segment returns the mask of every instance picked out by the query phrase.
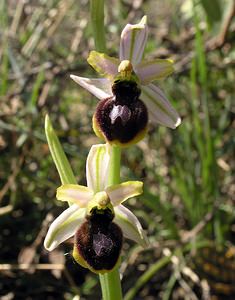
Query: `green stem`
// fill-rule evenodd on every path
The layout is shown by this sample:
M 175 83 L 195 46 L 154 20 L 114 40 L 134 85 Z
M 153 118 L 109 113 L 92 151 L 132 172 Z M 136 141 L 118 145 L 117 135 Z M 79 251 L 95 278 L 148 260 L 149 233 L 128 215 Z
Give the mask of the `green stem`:
M 90 12 L 92 27 L 96 50 L 100 52 L 105 52 L 106 50 L 105 36 L 104 25 L 104 0 L 91 0 L 90 3 Z
M 103 300 L 121 300 L 122 298 L 122 291 L 118 266 L 116 266 L 111 272 L 99 275 L 102 292 Z M 120 167 L 121 155 L 121 151 L 120 147 L 116 146 L 111 146 L 111 154 L 110 163 L 109 176 L 108 185 L 118 184 L 120 181 Z
M 92 26 L 93 30 L 93 34 L 95 42 L 95 47 L 97 51 L 104 52 L 106 51 L 105 37 L 104 24 L 104 0 L 90 0 L 90 10 Z M 122 300 L 122 292 L 119 272 L 118 267 L 115 267 L 114 270 L 108 273 L 99 275 L 102 292 L 103 300 Z M 120 161 L 121 153 L 120 148 L 116 146 L 111 146 L 111 160 L 110 165 L 108 185 L 118 184 L 120 181 Z
M 104 25 L 104 0 L 90 0 L 90 13 L 94 38 L 95 42 L 95 47 L 97 51 L 102 52 L 106 52 L 105 34 Z M 103 300 L 122 300 L 122 292 L 119 271 L 117 266 L 110 272 L 102 275 L 102 274 L 99 275 L 102 293 Z M 120 162 L 121 152 L 119 146 L 111 146 L 111 160 L 110 164 L 108 185 L 118 184 L 120 181 Z
M 122 298 L 122 292 L 120 278 L 118 267 L 114 267 L 116 268 L 112 271 L 108 273 L 101 275 L 102 274 L 99 275 L 102 292 L 102 296 L 103 300 L 121 300 Z
M 112 185 L 121 183 L 120 182 L 120 168 L 121 154 L 121 150 L 119 146 L 113 145 L 115 146 L 111 146 L 111 150 L 110 167 L 109 173 L 108 184 L 109 186 Z

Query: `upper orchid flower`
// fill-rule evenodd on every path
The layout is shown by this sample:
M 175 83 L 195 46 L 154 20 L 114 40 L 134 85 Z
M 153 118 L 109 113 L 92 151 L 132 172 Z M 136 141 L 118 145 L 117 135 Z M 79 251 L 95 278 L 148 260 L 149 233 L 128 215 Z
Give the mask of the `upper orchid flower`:
M 141 94 L 140 96 L 147 108 L 150 121 L 175 129 L 181 123 L 181 119 L 164 94 L 152 81 L 163 79 L 173 72 L 173 61 L 168 59 L 142 60 L 148 34 L 147 19 L 145 15 L 138 24 L 132 25 L 127 23 L 121 34 L 119 55 L 119 59 L 111 57 L 105 54 L 94 51 L 91 52 L 88 58 L 89 64 L 99 73 L 106 78 L 94 79 L 90 79 L 71 75 L 72 79 L 100 99 L 105 99 L 114 95 L 113 84 L 121 77 L 136 83 L 140 89 Z M 130 115 L 132 111 L 124 109 L 117 104 L 113 109 L 114 112 L 110 112 L 111 125 L 113 121 L 112 117 L 122 116 L 124 113 L 124 118 L 122 118 L 122 123 L 128 122 L 126 120 Z M 129 67 L 123 69 L 124 65 Z
M 113 269 L 119 259 L 122 243 L 122 234 L 128 238 L 133 240 L 142 246 L 146 246 L 148 242 L 140 223 L 133 213 L 121 204 L 129 198 L 136 196 L 142 193 L 142 182 L 136 181 L 130 181 L 115 185 L 107 186 L 109 165 L 110 161 L 110 149 L 108 145 L 93 145 L 88 155 L 86 167 L 87 187 L 79 185 L 69 184 L 63 185 L 57 189 L 57 199 L 63 201 L 67 201 L 71 204 L 51 225 L 44 241 L 44 245 L 47 250 L 51 251 L 57 247 L 62 242 L 75 235 L 73 256 L 78 263 L 96 273 L 103 273 Z

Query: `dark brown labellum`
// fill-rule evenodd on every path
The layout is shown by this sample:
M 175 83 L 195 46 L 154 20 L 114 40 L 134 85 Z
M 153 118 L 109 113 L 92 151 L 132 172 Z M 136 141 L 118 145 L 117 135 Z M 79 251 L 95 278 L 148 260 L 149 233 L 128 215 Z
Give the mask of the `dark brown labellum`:
M 82 224 L 75 235 L 75 244 L 76 250 L 79 255 L 85 262 L 90 269 L 96 272 L 107 270 L 112 270 L 116 264 L 120 255 L 122 244 L 123 237 L 122 232 L 118 225 L 112 222 L 113 215 L 111 218 L 110 213 L 107 208 L 107 214 L 104 209 L 104 213 L 96 213 L 94 212 L 92 216 L 87 216 L 87 220 Z
M 140 94 L 140 90 L 135 82 L 123 81 L 114 82 L 113 89 L 114 96 L 100 101 L 96 109 L 94 117 L 94 124 L 109 142 L 113 142 L 117 141 L 121 144 L 126 144 L 130 143 L 134 140 L 140 140 L 143 136 L 143 132 L 145 133 L 148 121 L 148 114 L 147 109 L 144 103 L 138 98 Z

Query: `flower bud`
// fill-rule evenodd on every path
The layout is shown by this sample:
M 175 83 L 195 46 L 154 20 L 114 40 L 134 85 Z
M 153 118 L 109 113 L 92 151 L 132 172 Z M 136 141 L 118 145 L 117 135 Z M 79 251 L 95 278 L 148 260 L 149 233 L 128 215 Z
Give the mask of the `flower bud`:
M 96 109 L 93 119 L 93 128 L 97 136 L 104 138 L 109 144 L 117 144 L 121 146 L 128 146 L 137 142 L 143 138 L 147 130 L 148 116 L 147 109 L 144 103 L 139 98 L 141 91 L 138 85 L 135 81 L 123 80 L 119 78 L 114 83 L 112 87 L 113 94 L 114 96 L 100 101 Z
M 113 213 L 109 208 L 103 209 L 98 209 L 94 207 L 87 216 L 85 221 L 80 227 L 76 233 L 75 238 L 73 254 L 74 259 L 80 264 L 85 267 L 96 273 L 104 273 L 112 270 L 115 266 L 118 261 L 120 254 L 122 246 L 123 235 L 121 230 L 118 225 L 112 222 L 114 217 Z

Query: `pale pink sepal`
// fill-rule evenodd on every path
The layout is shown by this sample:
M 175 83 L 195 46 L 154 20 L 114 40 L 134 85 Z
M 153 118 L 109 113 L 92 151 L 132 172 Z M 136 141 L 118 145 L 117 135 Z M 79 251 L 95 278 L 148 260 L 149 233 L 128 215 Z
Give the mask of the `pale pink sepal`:
M 164 59 L 154 59 L 156 60 L 148 61 L 144 61 L 135 66 L 135 72 L 139 79 L 141 84 L 145 85 L 155 80 L 158 80 L 163 79 L 169 75 L 174 71 L 173 65 L 173 61 L 172 60 Z
M 120 47 L 120 52 L 119 54 L 121 62 L 123 60 L 130 60 L 133 65 L 134 66 L 138 64 L 142 59 L 145 46 L 147 39 L 148 34 L 148 30 L 146 22 L 147 20 L 146 16 L 144 16 L 141 21 L 137 24 L 133 25 L 129 24 L 126 25 L 121 34 Z
M 147 247 L 149 243 L 144 231 L 140 223 L 135 215 L 128 209 L 122 205 L 120 205 L 114 208 L 115 214 L 114 223 L 115 223 L 120 226 L 122 230 L 125 237 L 134 241 L 139 244 L 143 247 Z
M 148 109 L 150 120 L 154 123 L 158 123 L 167 127 L 174 129 L 181 124 L 181 120 L 178 114 L 167 99 L 163 92 L 162 92 L 160 88 L 153 84 L 150 84 L 146 86 L 141 86 L 142 93 L 140 98 L 143 100 L 146 105 Z
M 70 76 L 74 81 L 87 90 L 99 99 L 104 99 L 109 97 L 112 96 L 111 84 L 109 80 L 105 78 L 95 79 L 91 79 L 74 75 L 70 75 Z
M 45 239 L 44 242 L 44 246 L 48 251 L 52 251 L 53 250 L 60 244 L 66 240 L 74 235 L 79 226 L 84 220 L 86 209 L 79 209 L 79 205 L 74 204 L 68 208 L 54 220 L 49 229 Z

